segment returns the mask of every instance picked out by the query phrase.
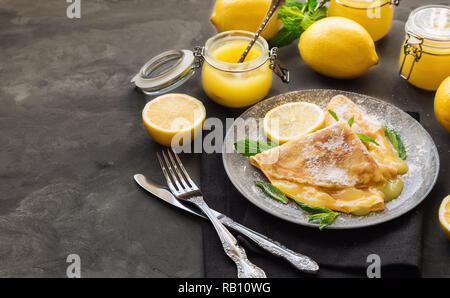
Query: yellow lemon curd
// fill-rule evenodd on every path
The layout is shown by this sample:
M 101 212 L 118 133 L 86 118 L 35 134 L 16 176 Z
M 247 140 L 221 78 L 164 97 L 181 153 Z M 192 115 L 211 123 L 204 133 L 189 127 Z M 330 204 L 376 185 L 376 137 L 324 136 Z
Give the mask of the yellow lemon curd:
M 431 91 L 435 91 L 446 77 L 450 75 L 450 48 L 437 48 L 423 45 L 422 55 L 418 61 L 413 64 L 415 58 L 411 55 L 407 55 L 402 71 L 403 75 L 407 76 L 412 66 L 413 67 L 409 81 L 413 85 L 419 88 Z M 403 50 L 404 44 L 403 45 L 400 54 L 400 60 L 399 65 L 401 66 L 405 55 Z
M 408 81 L 416 87 L 431 91 L 435 91 L 443 80 L 450 76 L 450 7 L 443 5 L 426 5 L 418 8 L 411 13 L 405 26 L 406 37 L 400 52 L 400 73 L 404 79 L 409 77 Z
M 388 33 L 392 25 L 393 13 L 394 9 L 389 0 L 331 0 L 328 11 L 328 16 L 338 16 L 351 19 L 363 26 L 369 33 L 374 41 L 380 40 L 382 38 Z
M 249 106 L 259 101 L 265 97 L 270 89 L 272 81 L 272 72 L 269 66 L 267 42 L 261 38 L 253 46 L 243 63 L 237 63 L 248 44 L 250 38 L 246 32 L 244 39 L 243 36 L 234 36 L 206 43 L 205 62 L 202 69 L 202 82 L 203 88 L 209 98 L 221 105 L 236 108 Z M 243 31 L 228 31 L 231 32 L 239 32 L 243 33 Z

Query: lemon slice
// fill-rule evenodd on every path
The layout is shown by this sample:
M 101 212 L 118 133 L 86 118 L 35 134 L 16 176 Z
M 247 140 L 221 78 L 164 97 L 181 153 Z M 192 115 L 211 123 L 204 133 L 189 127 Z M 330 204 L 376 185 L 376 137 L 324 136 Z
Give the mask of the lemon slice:
M 450 239 L 450 195 L 448 195 L 442 202 L 439 209 L 439 221 L 442 228 L 447 237 Z
M 288 103 L 274 108 L 267 113 L 263 121 L 264 132 L 269 139 L 280 144 L 284 143 L 292 139 L 315 131 L 324 127 L 324 119 L 325 117 L 322 109 L 317 105 L 305 102 L 296 102 L 294 103 Z
M 142 117 L 144 125 L 147 131 L 154 140 L 160 144 L 166 146 L 171 146 L 173 141 L 175 146 L 183 144 L 187 141 L 191 141 L 194 137 L 201 129 L 206 116 L 206 110 L 202 103 L 197 99 L 188 95 L 171 93 L 160 96 L 147 103 L 142 111 Z

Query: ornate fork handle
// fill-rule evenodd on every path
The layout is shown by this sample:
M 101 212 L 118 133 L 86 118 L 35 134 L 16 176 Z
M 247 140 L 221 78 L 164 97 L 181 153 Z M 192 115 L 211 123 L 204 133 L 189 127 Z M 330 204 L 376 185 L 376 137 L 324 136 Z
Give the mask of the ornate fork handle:
M 246 254 L 244 249 L 237 244 L 237 240 L 235 238 L 217 218 L 213 214 L 210 209 L 204 201 L 202 197 L 196 196 L 187 200 L 200 208 L 205 215 L 209 218 L 217 232 L 220 239 L 225 252 L 235 263 L 237 267 L 238 273 L 238 278 L 265 278 L 266 276 L 264 271 L 249 261 Z
M 319 269 L 318 265 L 315 261 L 308 257 L 304 255 L 295 252 L 287 248 L 281 244 L 240 224 L 225 216 L 221 216 L 220 221 L 226 226 L 240 233 L 245 236 L 251 240 L 259 246 L 273 255 L 280 257 L 286 260 L 291 263 L 294 267 L 301 271 L 309 273 L 317 273 Z

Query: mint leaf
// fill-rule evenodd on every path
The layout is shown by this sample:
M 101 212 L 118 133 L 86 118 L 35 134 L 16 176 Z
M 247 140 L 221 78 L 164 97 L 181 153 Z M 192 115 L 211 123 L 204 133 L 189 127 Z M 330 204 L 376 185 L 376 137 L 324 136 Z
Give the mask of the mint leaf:
M 316 207 L 303 203 L 296 201 L 294 202 L 303 210 L 313 214 L 322 213 L 326 213 L 333 212 L 333 211 L 327 208 L 320 207 Z
M 270 183 L 257 181 L 254 181 L 255 185 L 259 187 L 270 197 L 281 202 L 281 203 L 286 204 L 290 201 L 289 200 L 283 192 L 278 188 Z
M 242 155 L 247 157 L 255 155 L 269 149 L 273 148 L 277 146 L 277 144 L 270 142 L 259 141 L 246 139 L 245 140 L 241 140 L 233 144 L 236 151 Z
M 312 215 L 308 217 L 308 222 L 319 221 L 323 220 L 324 218 L 328 216 L 329 213 L 318 213 L 313 215 Z
M 278 18 L 283 24 L 283 26 L 273 38 L 270 42 L 271 47 L 275 46 L 280 47 L 287 45 L 299 38 L 301 34 L 315 22 L 327 16 L 327 7 L 320 7 L 316 10 L 318 6 L 317 0 L 307 0 L 304 4 L 297 0 L 289 0 L 278 10 Z
M 285 4 L 284 5 L 284 6 L 289 7 L 297 7 L 301 9 L 303 7 L 303 3 L 302 3 L 298 0 L 286 0 Z
M 339 120 L 335 112 L 331 110 L 328 110 L 328 111 L 331 115 L 336 121 L 340 121 Z
M 380 145 L 372 138 L 364 134 L 358 133 L 356 133 L 356 134 L 361 141 L 370 142 L 371 142 L 377 145 L 378 146 Z
M 351 128 L 352 127 L 354 120 L 354 116 L 353 116 L 348 120 L 348 124 Z
M 303 15 L 301 7 L 293 6 L 289 6 L 284 5 L 278 12 L 278 18 L 282 21 L 283 25 L 283 28 L 285 28 L 289 30 L 296 31 L 301 28 L 300 25 L 302 21 L 303 17 Z
M 325 227 L 331 224 L 338 215 L 338 213 L 336 212 L 331 212 L 327 213 L 320 213 L 312 215 L 308 217 L 308 222 L 318 222 L 319 224 L 319 229 L 321 230 Z
M 319 225 L 319 229 L 321 230 L 325 227 L 331 224 L 334 220 L 339 214 L 336 212 L 330 212 L 332 213 L 328 213 L 328 215 L 320 221 Z
M 270 41 L 270 47 L 282 47 L 288 45 L 300 37 L 301 33 L 303 33 L 303 31 L 296 31 L 290 30 L 285 27 L 282 27 L 275 35 Z
M 305 5 L 306 6 L 307 6 L 309 11 L 314 11 L 314 10 L 317 6 L 317 1 L 315 0 L 306 0 Z
M 319 229 L 321 230 L 325 227 L 331 224 L 334 220 L 339 214 L 327 208 L 320 207 L 316 207 L 303 203 L 294 200 L 295 203 L 302 209 L 307 212 L 313 214 L 308 217 L 308 222 L 319 222 Z M 268 196 L 274 199 L 279 201 L 284 204 L 287 204 L 289 201 L 288 197 L 277 187 L 270 183 L 258 181 L 254 181 L 255 185 L 262 189 Z
M 399 134 L 394 130 L 385 126 L 383 126 L 383 127 L 385 134 L 388 138 L 393 146 L 397 152 L 399 157 L 403 159 L 406 159 L 406 150 L 403 143 L 400 138 Z
M 318 10 L 310 13 L 309 14 L 305 14 L 301 24 L 302 29 L 305 30 L 309 28 L 312 24 L 321 19 L 327 17 L 327 8 L 325 7 L 323 7 Z
M 320 207 L 316 207 L 303 203 L 294 200 L 295 203 L 302 209 L 307 212 L 311 213 L 313 214 L 308 217 L 308 222 L 316 222 L 316 220 L 319 224 L 319 229 L 321 230 L 325 227 L 331 224 L 334 220 L 339 214 L 339 213 L 333 211 L 327 208 Z

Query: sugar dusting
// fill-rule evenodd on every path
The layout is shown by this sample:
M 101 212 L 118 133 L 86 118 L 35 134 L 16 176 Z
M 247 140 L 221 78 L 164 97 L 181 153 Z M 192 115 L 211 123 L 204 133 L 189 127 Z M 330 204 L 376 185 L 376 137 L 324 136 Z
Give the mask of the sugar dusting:
M 316 141 L 313 145 L 311 144 L 304 147 L 302 153 L 305 159 L 305 166 L 308 167 L 313 179 L 317 181 L 328 183 L 330 182 L 334 184 L 343 185 L 350 185 L 351 180 L 347 169 L 339 168 L 336 163 L 336 159 L 327 159 L 322 157 L 334 154 L 333 151 L 340 150 L 344 150 L 347 154 L 352 151 L 351 147 L 345 142 L 344 129 L 337 127 L 338 123 L 328 128 L 332 130 L 331 137 L 323 141 Z M 311 134 L 309 138 L 313 137 Z
M 346 118 L 344 117 L 348 109 L 348 105 L 347 104 L 343 104 L 336 107 L 334 107 L 334 111 L 339 120 L 342 120 Z
M 344 134 L 344 130 L 342 129 L 338 129 L 334 128 L 333 130 L 336 134 L 331 137 L 324 142 L 318 142 L 317 141 L 316 146 L 323 150 L 329 151 L 333 151 L 339 149 L 343 149 L 345 152 L 350 153 L 351 149 L 345 141 Z

